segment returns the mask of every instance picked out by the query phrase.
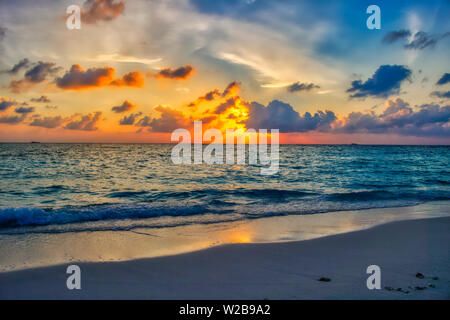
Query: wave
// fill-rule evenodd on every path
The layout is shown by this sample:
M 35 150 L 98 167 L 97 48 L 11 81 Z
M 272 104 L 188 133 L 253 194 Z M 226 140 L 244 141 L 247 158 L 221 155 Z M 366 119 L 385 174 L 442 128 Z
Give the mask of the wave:
M 201 189 L 185 191 L 175 191 L 161 192 L 155 195 L 155 199 L 165 199 L 169 198 L 182 199 L 199 199 L 206 198 L 232 196 L 259 199 L 273 199 L 292 198 L 296 198 L 319 195 L 311 191 L 288 190 L 282 190 L 269 188 L 261 189 L 251 189 L 237 188 L 235 189 Z
M 123 204 L 119 205 L 100 205 L 77 208 L 50 209 L 32 208 L 25 207 L 21 208 L 10 208 L 0 209 L 0 228 L 5 228 L 25 226 L 38 226 L 56 224 L 54 225 L 105 220 L 139 219 L 163 216 L 181 216 L 203 214 L 207 212 L 206 206 L 198 205 L 184 205 L 180 206 L 167 204 L 134 204 L 126 205 Z
M 59 208 L 13 207 L 0 209 L 0 229 L 8 228 L 75 224 L 114 220 L 118 221 L 131 220 L 127 225 L 128 229 L 133 223 L 142 219 L 165 217 L 197 217 L 185 223 L 200 223 L 204 222 L 201 217 L 207 215 L 217 217 L 212 219 L 208 218 L 208 222 L 222 222 L 226 215 L 245 219 L 249 219 L 294 214 L 310 214 L 349 210 L 358 210 L 374 208 L 408 206 L 435 200 L 450 200 L 450 194 L 444 190 L 434 191 L 426 190 L 396 192 L 379 190 L 348 192 L 337 193 L 322 195 L 310 192 L 292 190 L 258 189 L 237 189 L 233 190 L 197 190 L 186 192 L 166 192 L 165 196 L 170 200 L 163 202 L 152 202 L 121 204 L 101 204 L 85 206 L 74 206 Z M 123 192 L 114 194 L 114 197 L 126 197 L 136 193 Z M 242 201 L 239 196 L 251 197 L 251 201 Z M 179 218 L 176 224 L 183 223 Z M 151 225 L 155 228 L 162 225 Z M 90 227 L 83 226 L 83 230 Z M 205 199 L 207 193 L 210 196 Z
M 369 201 L 392 200 L 398 199 L 407 200 L 427 201 L 440 200 L 450 200 L 450 194 L 445 191 L 432 191 L 428 190 L 410 191 L 400 191 L 396 192 L 383 190 L 372 190 L 370 191 L 359 191 L 343 193 L 336 193 L 324 196 L 327 200 L 336 201 Z

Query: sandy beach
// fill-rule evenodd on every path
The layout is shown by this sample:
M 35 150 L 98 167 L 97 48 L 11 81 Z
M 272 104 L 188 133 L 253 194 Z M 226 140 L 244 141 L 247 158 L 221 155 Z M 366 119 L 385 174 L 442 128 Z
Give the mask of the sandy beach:
M 251 243 L 231 244 L 179 255 L 119 262 L 81 263 L 82 289 L 69 291 L 66 286 L 66 270 L 68 264 L 55 266 L 0 273 L 0 299 L 7 299 L 450 299 L 450 247 L 450 217 L 390 222 L 363 230 L 309 240 L 293 242 L 258 244 Z M 366 267 L 373 264 L 380 266 L 382 290 L 368 290 L 366 286 Z M 317 281 L 322 277 L 330 278 L 329 282 Z M 415 276 L 419 272 L 425 276 L 421 279 Z

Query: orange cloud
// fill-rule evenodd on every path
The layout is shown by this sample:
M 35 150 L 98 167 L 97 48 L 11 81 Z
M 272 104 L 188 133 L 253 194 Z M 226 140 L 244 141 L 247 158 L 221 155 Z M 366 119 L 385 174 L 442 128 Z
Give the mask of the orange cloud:
M 68 123 L 64 126 L 64 129 L 73 130 L 92 131 L 94 131 L 98 130 L 97 124 L 101 121 L 102 117 L 102 112 L 98 111 L 92 114 L 78 116 L 82 118 L 73 120 Z
M 111 110 L 116 113 L 121 113 L 133 110 L 136 106 L 127 100 L 126 100 L 121 104 L 123 105 L 117 106 L 113 106 Z
M 79 64 L 74 64 L 68 72 L 62 77 L 56 79 L 56 85 L 60 88 L 66 90 L 77 90 L 98 87 L 107 86 L 112 82 L 115 71 L 112 67 L 92 68 L 85 71 L 82 68 Z
M 29 126 L 40 127 L 51 129 L 56 128 L 62 125 L 66 120 L 60 116 L 48 117 L 43 117 L 37 116 L 29 125 Z
M 137 71 L 133 71 L 133 72 L 128 73 L 123 76 L 122 79 L 117 79 L 111 82 L 110 85 L 122 87 L 122 86 L 135 87 L 143 87 L 144 85 L 145 80 L 144 76 L 141 72 Z
M 194 121 L 202 121 L 204 128 L 218 128 L 223 130 L 228 129 L 245 129 L 244 123 L 248 116 L 248 104 L 238 96 L 239 86 L 238 82 L 231 82 L 222 93 L 218 88 L 208 92 L 204 95 L 198 98 L 193 104 L 198 104 L 198 109 L 190 108 L 186 110 L 186 114 L 178 110 L 168 107 L 159 106 L 154 109 L 161 114 L 158 118 L 152 118 L 145 116 L 136 122 L 136 126 L 141 127 L 149 127 L 148 131 L 157 132 L 171 132 L 176 129 L 180 128 L 191 129 Z
M 206 93 L 205 95 L 201 96 L 194 101 L 188 104 L 188 107 L 195 107 L 202 103 L 203 102 L 209 102 L 223 98 L 225 98 L 232 97 L 237 95 L 240 89 L 240 86 L 238 82 L 234 81 L 235 82 L 232 82 L 227 86 L 223 92 L 222 92 L 218 89 L 217 88 Z
M 81 12 L 81 18 L 83 23 L 91 24 L 95 24 L 99 21 L 109 21 L 114 19 L 124 12 L 125 7 L 125 3 L 122 1 L 116 2 L 113 0 L 87 0 L 84 4 L 84 6 Z
M 112 86 L 117 86 L 121 87 L 125 86 L 134 87 L 142 87 L 144 84 L 144 76 L 138 71 L 131 72 L 118 79 L 114 79 L 115 70 L 111 67 L 107 66 L 99 68 L 90 68 L 84 71 L 81 66 L 75 63 L 67 73 L 62 77 L 55 79 L 56 86 L 64 90 L 80 90 L 99 87 Z
M 160 112 L 161 116 L 158 118 L 154 118 L 150 123 L 151 131 L 156 132 L 171 132 L 179 128 L 190 128 L 192 125 L 192 121 L 185 116 L 182 112 L 172 108 L 163 106 L 157 106 L 154 110 Z
M 178 68 L 177 69 L 165 68 L 160 71 L 157 74 L 153 75 L 157 78 L 164 78 L 180 80 L 184 80 L 190 77 L 194 72 L 194 68 L 190 65 L 186 65 Z M 149 72 L 149 76 L 151 75 Z

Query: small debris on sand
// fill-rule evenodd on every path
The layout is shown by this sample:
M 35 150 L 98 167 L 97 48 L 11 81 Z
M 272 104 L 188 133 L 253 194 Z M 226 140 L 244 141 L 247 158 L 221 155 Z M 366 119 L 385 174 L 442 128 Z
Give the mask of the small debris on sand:
M 325 277 L 321 277 L 317 280 L 320 281 L 325 282 L 329 282 L 332 280 L 329 278 Z
M 427 287 L 416 286 L 415 289 L 418 290 L 425 290 Z

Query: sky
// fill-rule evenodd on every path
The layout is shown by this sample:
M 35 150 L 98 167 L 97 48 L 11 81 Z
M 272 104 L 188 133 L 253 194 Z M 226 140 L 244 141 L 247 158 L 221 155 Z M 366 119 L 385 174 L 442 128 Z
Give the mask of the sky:
M 331 144 L 450 144 L 450 19 L 450 0 L 413 1 L 235 0 L 63 0 L 0 0 L 0 142 L 170 142 L 171 133 L 178 128 L 192 129 L 193 121 L 202 121 L 203 128 L 232 129 L 280 129 L 280 143 Z M 366 22 L 370 15 L 365 11 L 370 4 L 380 7 L 380 29 L 368 29 Z M 73 17 L 65 12 L 73 4 L 81 9 L 81 29 L 69 29 L 65 23 Z

